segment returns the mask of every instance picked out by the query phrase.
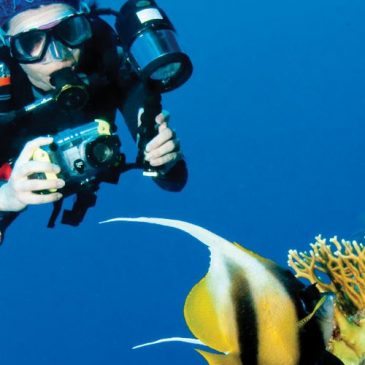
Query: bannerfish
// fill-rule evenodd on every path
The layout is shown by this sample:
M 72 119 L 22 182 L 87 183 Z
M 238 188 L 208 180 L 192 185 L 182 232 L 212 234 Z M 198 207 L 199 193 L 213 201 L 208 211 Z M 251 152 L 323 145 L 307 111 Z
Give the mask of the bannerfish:
M 314 284 L 306 288 L 292 273 L 273 262 L 235 243 L 230 242 L 219 236 L 201 227 L 183 221 L 155 218 L 115 218 L 101 223 L 124 221 L 152 223 L 175 228 L 186 232 L 208 246 L 211 253 L 209 270 L 203 279 L 195 285 L 187 297 L 184 308 L 185 321 L 196 339 L 170 338 L 156 341 L 142 346 L 168 341 L 181 341 L 204 345 L 214 352 L 197 349 L 210 365 L 343 365 L 343 362 L 326 350 L 326 345 L 332 333 L 333 327 L 333 300 L 331 295 L 320 294 Z

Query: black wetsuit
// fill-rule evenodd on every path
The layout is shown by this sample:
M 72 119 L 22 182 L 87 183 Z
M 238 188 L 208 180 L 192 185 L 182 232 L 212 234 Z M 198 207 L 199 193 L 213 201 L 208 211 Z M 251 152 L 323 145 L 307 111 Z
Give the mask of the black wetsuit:
M 121 66 L 122 57 L 118 54 L 116 34 L 108 24 L 99 18 L 91 18 L 93 37 L 83 45 L 82 53 L 77 72 L 88 77 L 90 97 L 88 103 L 81 111 L 66 111 L 62 109 L 55 102 L 52 106 L 21 118 L 16 125 L 0 125 L 0 165 L 16 159 L 26 142 L 40 136 L 53 135 L 62 130 L 75 127 L 81 124 L 87 123 L 97 118 L 104 119 L 113 124 L 118 110 L 122 113 L 124 119 L 134 139 L 137 134 L 137 120 L 138 110 L 143 104 L 145 90 L 143 85 L 139 82 L 128 81 L 127 86 Z M 11 72 L 11 84 L 0 88 L 0 113 L 4 113 L 18 109 L 36 100 L 35 94 L 42 92 L 39 90 L 35 90 L 18 64 L 12 60 L 6 47 L 1 47 L 0 52 L 0 62 L 4 62 Z M 165 176 L 154 179 L 156 183 L 164 189 L 171 191 L 180 191 L 184 186 L 187 180 L 187 171 L 185 162 L 181 159 Z M 18 213 L 0 212 L 0 231 L 2 234 Z

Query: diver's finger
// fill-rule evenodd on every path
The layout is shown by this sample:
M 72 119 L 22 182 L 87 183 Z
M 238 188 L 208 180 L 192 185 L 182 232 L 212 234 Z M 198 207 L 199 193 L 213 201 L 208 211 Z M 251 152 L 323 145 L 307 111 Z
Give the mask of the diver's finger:
M 26 143 L 17 160 L 14 166 L 25 163 L 31 159 L 36 149 L 42 146 L 51 144 L 53 142 L 53 138 L 51 137 L 39 137 Z
M 158 128 L 158 132 L 161 133 L 162 133 L 162 131 L 168 128 L 168 127 L 167 123 L 163 123 L 159 125 Z
M 60 167 L 51 163 L 47 162 L 37 161 L 29 161 L 19 166 L 13 171 L 14 173 L 14 179 L 15 177 L 19 178 L 26 177 L 32 174 L 37 173 L 53 173 L 58 174 L 60 171 Z
M 150 152 L 145 154 L 145 160 L 149 161 L 151 160 L 156 159 L 165 155 L 172 152 L 177 152 L 179 149 L 179 142 L 176 140 L 168 140 L 168 141 L 158 148 L 153 150 Z
M 173 139 L 174 135 L 174 132 L 169 128 L 167 128 L 162 131 L 149 142 L 146 146 L 146 152 L 148 153 L 157 148 L 158 148 L 168 141 Z
M 151 166 L 160 166 L 168 164 L 172 162 L 178 161 L 182 157 L 182 153 L 180 152 L 173 152 L 160 157 L 155 159 L 150 160 L 149 162 Z
M 14 184 L 17 191 L 28 192 L 45 190 L 60 189 L 65 186 L 65 181 L 61 179 L 29 179 L 27 180 L 22 180 L 18 183 Z
M 42 194 L 44 195 L 29 192 L 27 193 L 23 193 L 21 196 L 21 200 L 24 204 L 29 205 L 29 204 L 36 205 L 48 203 L 51 203 L 59 200 L 62 198 L 62 194 L 57 192 L 58 193 Z
M 161 113 L 157 115 L 155 119 L 156 123 L 160 125 L 164 123 L 168 124 L 170 120 L 170 115 L 169 111 L 163 109 Z

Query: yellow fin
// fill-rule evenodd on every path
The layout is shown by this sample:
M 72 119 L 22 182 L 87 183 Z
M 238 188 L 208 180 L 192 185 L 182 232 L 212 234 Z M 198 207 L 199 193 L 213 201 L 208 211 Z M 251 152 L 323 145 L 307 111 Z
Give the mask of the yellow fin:
M 233 315 L 233 311 L 230 308 L 217 310 L 216 299 L 209 288 L 207 277 L 209 273 L 200 282 L 193 287 L 186 300 L 184 310 L 184 315 L 188 326 L 194 335 L 206 345 L 217 351 L 226 353 L 237 350 L 236 329 L 229 325 L 232 321 L 226 318 Z
M 314 316 L 316 313 L 323 305 L 327 299 L 326 295 L 325 297 L 324 295 L 317 303 L 311 313 L 310 313 L 305 317 L 303 319 L 299 320 L 298 325 L 299 328 L 303 328 Z
M 269 267 L 269 268 L 278 266 L 275 262 L 260 255 L 255 252 L 248 249 L 244 247 L 238 243 L 236 242 L 231 243 L 237 248 L 256 259 L 263 264 Z
M 200 350 L 195 350 L 203 356 L 208 363 L 210 365 L 242 365 L 240 360 L 237 354 L 229 354 L 225 355 L 223 354 L 215 354 Z

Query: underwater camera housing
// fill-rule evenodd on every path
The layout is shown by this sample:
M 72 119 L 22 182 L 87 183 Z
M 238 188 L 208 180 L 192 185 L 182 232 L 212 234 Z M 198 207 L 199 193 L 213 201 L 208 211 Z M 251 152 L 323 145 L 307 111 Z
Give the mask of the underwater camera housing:
M 78 192 L 102 181 L 106 182 L 117 183 L 121 169 L 125 162 L 124 156 L 120 151 L 121 142 L 118 136 L 111 131 L 110 124 L 104 120 L 97 119 L 93 121 L 73 129 L 67 129 L 54 136 L 54 142 L 50 145 L 39 148 L 33 153 L 33 160 L 46 162 L 50 162 L 59 166 L 61 170 L 59 177 L 65 180 L 66 184 L 64 188 L 60 190 L 65 196 Z M 33 178 L 46 179 L 54 179 L 58 177 L 53 173 L 47 173 L 45 174 L 36 174 Z M 40 192 L 43 194 L 54 192 L 54 189 Z

